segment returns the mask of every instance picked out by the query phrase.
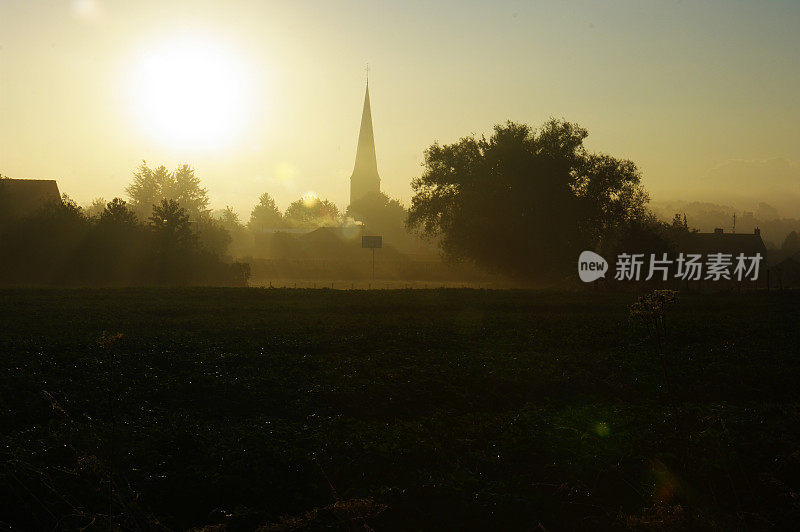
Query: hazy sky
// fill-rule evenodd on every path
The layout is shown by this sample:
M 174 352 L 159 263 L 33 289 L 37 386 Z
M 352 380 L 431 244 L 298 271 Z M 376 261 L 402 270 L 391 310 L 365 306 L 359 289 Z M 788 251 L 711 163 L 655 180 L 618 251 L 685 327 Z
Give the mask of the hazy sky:
M 370 86 L 377 152 L 383 191 L 408 203 L 411 179 L 419 174 L 423 150 L 435 140 L 449 143 L 467 134 L 488 132 L 493 124 L 510 119 L 538 125 L 552 115 L 578 122 L 590 131 L 589 148 L 632 159 L 640 166 L 654 198 L 690 198 L 695 191 L 718 189 L 727 169 L 734 168 L 736 192 L 745 195 L 750 173 L 756 195 L 784 197 L 800 192 L 800 67 L 800 2 L 672 1 L 589 2 L 435 1 L 374 2 L 156 1 L 68 1 L 0 0 L 0 173 L 16 178 L 58 178 L 60 189 L 82 203 L 122 194 L 140 160 L 170 166 L 189 161 L 210 191 L 213 207 L 234 206 L 245 219 L 260 192 L 270 191 L 281 208 L 310 190 L 346 208 L 364 91 L 365 62 L 370 63 Z M 771 182 L 776 158 L 788 173 Z

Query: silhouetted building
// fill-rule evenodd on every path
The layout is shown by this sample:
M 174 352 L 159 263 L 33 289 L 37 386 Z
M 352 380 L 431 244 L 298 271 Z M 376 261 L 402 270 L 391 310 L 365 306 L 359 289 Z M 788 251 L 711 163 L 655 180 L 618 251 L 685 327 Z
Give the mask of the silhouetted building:
M 56 180 L 18 179 L 1 179 L 0 184 L 0 218 L 7 219 L 12 219 L 30 216 L 46 205 L 61 201 Z
M 755 228 L 752 233 L 725 233 L 723 229 L 719 228 L 712 233 L 686 233 L 677 243 L 678 252 L 706 255 L 716 253 L 731 254 L 735 257 L 742 252 L 745 256 L 755 256 L 756 253 L 760 253 L 762 258 L 766 258 L 766 248 L 761 237 L 759 228 Z
M 350 179 L 350 203 L 366 196 L 371 193 L 380 193 L 380 178 L 378 173 L 373 132 L 370 103 L 368 81 L 366 90 L 354 169 Z

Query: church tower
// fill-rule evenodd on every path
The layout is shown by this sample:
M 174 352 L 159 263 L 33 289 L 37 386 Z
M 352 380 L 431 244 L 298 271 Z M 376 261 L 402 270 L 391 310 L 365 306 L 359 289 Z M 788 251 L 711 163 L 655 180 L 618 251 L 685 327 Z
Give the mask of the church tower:
M 380 192 L 380 179 L 377 168 L 377 163 L 375 150 L 369 94 L 368 79 L 366 90 L 354 169 L 350 179 L 350 203 L 362 198 L 368 194 Z

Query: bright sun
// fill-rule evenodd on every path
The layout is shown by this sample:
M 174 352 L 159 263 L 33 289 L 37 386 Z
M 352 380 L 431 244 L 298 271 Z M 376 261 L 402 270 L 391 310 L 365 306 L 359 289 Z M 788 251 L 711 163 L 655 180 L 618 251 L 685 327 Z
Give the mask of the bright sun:
M 249 87 L 245 70 L 236 53 L 210 42 L 183 39 L 166 43 L 143 55 L 134 73 L 133 94 L 137 115 L 148 133 L 161 142 L 177 148 L 215 148 L 233 141 L 245 123 Z

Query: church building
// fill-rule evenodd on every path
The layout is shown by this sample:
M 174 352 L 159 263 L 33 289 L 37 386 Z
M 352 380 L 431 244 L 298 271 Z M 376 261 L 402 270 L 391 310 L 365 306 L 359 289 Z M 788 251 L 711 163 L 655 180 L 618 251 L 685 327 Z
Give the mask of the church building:
M 374 141 L 371 113 L 368 80 L 363 109 L 355 163 L 353 172 L 350 179 L 350 204 L 368 195 L 380 193 L 380 178 L 378 172 Z

